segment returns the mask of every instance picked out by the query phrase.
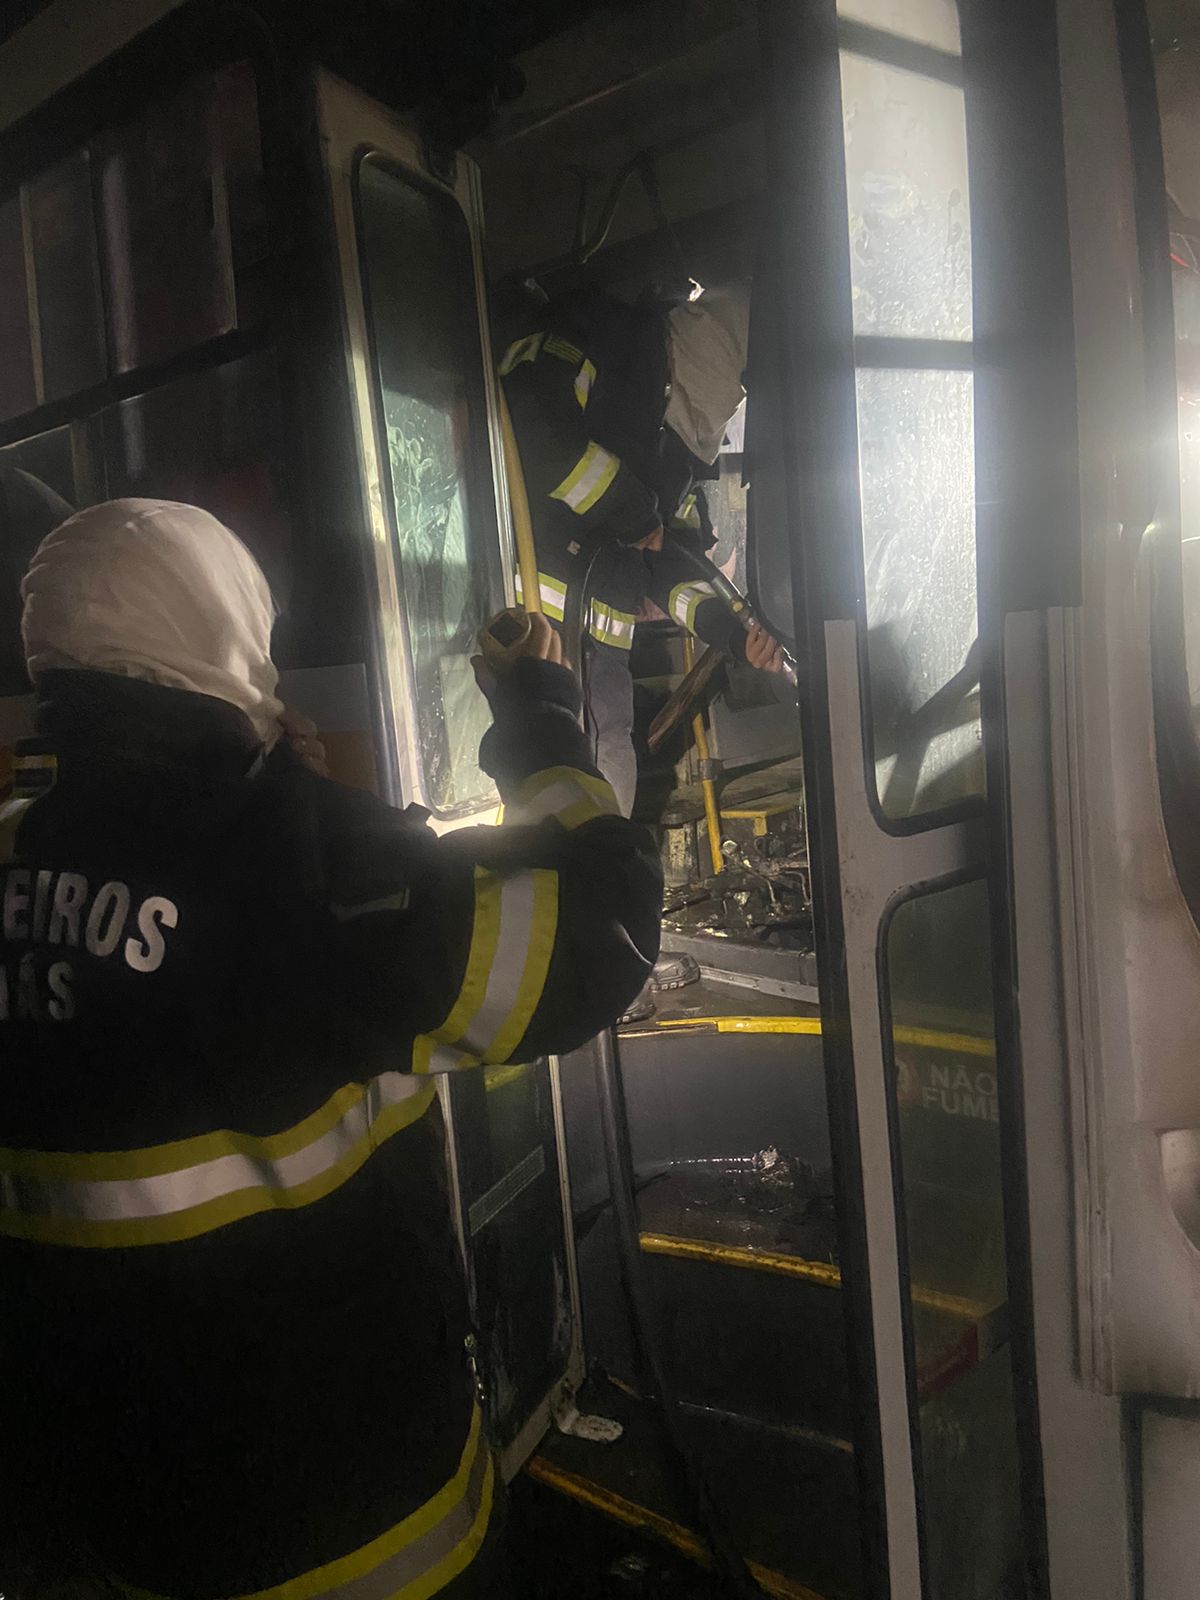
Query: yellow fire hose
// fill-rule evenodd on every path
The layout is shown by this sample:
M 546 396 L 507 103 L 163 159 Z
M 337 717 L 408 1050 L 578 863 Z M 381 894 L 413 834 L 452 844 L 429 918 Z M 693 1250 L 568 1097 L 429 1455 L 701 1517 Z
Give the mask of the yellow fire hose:
M 705 812 L 706 826 L 713 872 L 717 874 L 722 870 L 724 859 L 721 850 L 721 832 L 715 780 L 711 775 L 703 775 L 709 771 L 710 753 L 702 710 L 697 709 L 692 718 L 692 729 L 702 773 L 701 783 Z M 691 633 L 686 633 L 683 644 L 685 669 L 690 672 L 694 664 L 694 647 Z

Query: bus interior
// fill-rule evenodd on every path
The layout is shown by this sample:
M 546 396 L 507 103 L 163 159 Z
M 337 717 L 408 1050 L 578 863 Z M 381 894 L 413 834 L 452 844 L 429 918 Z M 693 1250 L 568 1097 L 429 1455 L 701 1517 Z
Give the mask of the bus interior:
M 693 956 L 701 976 L 617 1031 L 626 1148 L 611 1148 L 595 1044 L 563 1060 L 489 1069 L 446 1084 L 452 1172 L 496 1444 L 512 1487 L 511 1515 L 528 1595 L 751 1593 L 828 1600 L 892 1593 L 941 1600 L 1014 1600 L 1034 1593 L 1024 1289 L 1014 1285 L 1004 1088 L 996 1053 L 1014 991 L 997 928 L 982 680 L 1004 573 L 976 511 L 983 450 L 973 322 L 1004 290 L 1000 182 L 972 141 L 956 0 L 823 0 L 808 7 L 701 0 L 483 6 L 223 7 L 156 0 L 137 27 L 114 4 L 72 61 L 5 105 L 0 209 L 0 319 L 0 741 L 7 761 L 31 714 L 18 634 L 20 574 L 38 540 L 70 508 L 131 494 L 206 506 L 249 543 L 275 586 L 284 699 L 317 722 L 337 778 L 426 809 L 438 830 L 496 820 L 496 797 L 474 757 L 487 715 L 468 666 L 480 626 L 514 596 L 515 565 L 495 366 L 506 345 L 561 299 L 594 291 L 633 303 L 752 281 L 747 400 L 729 427 L 707 495 L 718 565 L 808 670 L 821 640 L 820 692 L 857 707 L 862 736 L 839 740 L 802 694 L 725 659 L 684 699 L 699 652 L 672 619 L 646 614 L 634 643 L 639 818 L 657 831 L 665 877 L 664 948 Z M 1181 319 L 1199 303 L 1190 173 L 1171 189 L 1171 233 Z M 54 6 L 27 6 L 0 48 L 0 87 L 18 84 L 22 51 L 49 52 Z M 867 983 L 880 1008 L 875 1053 L 846 1066 L 842 1000 Z M 1184 20 L 1164 3 L 1153 26 L 1186 112 L 1196 104 Z M 1015 553 L 1032 593 L 1051 594 L 1069 567 L 1035 530 Z M 1070 339 L 1065 257 L 1046 247 L 1044 325 Z M 833 871 L 841 872 L 841 966 L 821 969 Z M 1047 384 L 1026 424 L 1062 443 L 1062 390 Z M 919 1590 L 896 1578 L 899 1503 L 913 1522 Z M 1054 23 L 1052 9 L 1021 0 L 1012 53 Z M 828 796 L 851 768 L 862 776 L 859 812 Z M 977 49 L 1002 48 L 969 3 Z

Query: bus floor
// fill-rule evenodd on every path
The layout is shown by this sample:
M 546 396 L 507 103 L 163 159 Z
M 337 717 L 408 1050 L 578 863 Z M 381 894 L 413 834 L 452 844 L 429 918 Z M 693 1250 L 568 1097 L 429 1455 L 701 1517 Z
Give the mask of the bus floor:
M 508 1525 L 515 1592 L 525 1600 L 549 1600 L 559 1596 L 661 1600 L 717 1600 L 729 1592 L 715 1574 L 694 1502 L 668 1447 L 657 1413 L 598 1374 L 579 1398 L 623 1425 L 622 1439 L 607 1447 L 559 1434 L 548 1439 L 511 1488 Z M 790 1539 L 796 1484 L 781 1474 L 774 1493 L 745 1495 L 724 1524 L 737 1549 L 778 1550 Z M 829 1483 L 823 1496 L 825 1517 L 838 1519 L 827 1531 L 838 1567 L 853 1563 L 857 1523 L 840 1515 L 841 1485 Z M 762 1561 L 750 1560 L 747 1570 L 764 1594 L 784 1600 L 825 1600 L 817 1592 Z M 722 1466 L 706 1450 L 701 1465 L 710 1494 L 726 1511 L 728 1483 L 721 1483 Z
M 525 1473 L 511 1487 L 508 1514 L 508 1537 L 512 1594 L 526 1600 L 640 1600 L 721 1600 L 721 1588 L 715 1579 L 661 1538 L 614 1520 L 610 1514 L 557 1491 Z
M 619 1045 L 642 1234 L 649 1332 L 680 1400 L 679 1438 L 734 1546 L 751 1558 L 763 1592 L 798 1600 L 836 1600 L 855 1591 L 858 1533 L 845 1378 L 819 1020 L 814 1006 L 707 980 L 659 997 L 654 1017 L 621 1030 Z M 528 1471 L 537 1484 L 614 1525 L 609 1537 L 633 1542 L 636 1556 L 645 1536 L 695 1562 L 706 1555 L 694 1498 L 683 1481 L 657 1408 L 645 1401 L 621 1284 L 592 1077 L 583 1060 L 566 1064 L 563 1079 L 585 1345 L 594 1367 L 578 1406 L 621 1423 L 622 1437 L 611 1447 L 556 1433 L 545 1439 Z M 615 1556 L 621 1582 L 642 1569 Z
M 679 1433 L 736 1548 L 756 1563 L 763 1591 L 795 1600 L 843 1600 L 859 1592 L 858 1496 L 853 1446 L 854 1425 L 819 1016 L 815 1007 L 705 982 L 660 998 L 654 1017 L 620 1030 L 619 1051 L 639 1217 L 643 1319 L 680 1403 Z M 1004 1589 L 1015 1467 L 995 1444 L 1012 1404 L 1001 1212 L 987 1174 L 994 1127 L 919 1101 L 907 1112 L 906 1205 L 912 1332 L 926 1502 L 937 1510 L 939 1591 L 960 1600 L 994 1600 Z M 578 1406 L 621 1423 L 624 1436 L 610 1447 L 555 1433 L 544 1440 L 528 1471 L 543 1487 L 686 1554 L 703 1555 L 696 1515 L 674 1469 L 656 1409 L 637 1396 L 648 1391 L 629 1318 L 590 1060 L 566 1061 L 562 1077 L 584 1342 L 594 1377 Z M 908 1027 L 899 1031 L 915 1076 L 966 1074 L 983 1046 L 960 1033 Z

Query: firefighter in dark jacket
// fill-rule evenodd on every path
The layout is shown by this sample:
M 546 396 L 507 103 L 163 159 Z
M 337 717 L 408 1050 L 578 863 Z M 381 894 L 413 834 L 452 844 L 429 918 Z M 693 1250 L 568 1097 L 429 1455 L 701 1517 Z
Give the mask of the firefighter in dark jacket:
M 24 642 L 37 693 L 38 738 L 18 752 L 17 792 L 0 813 L 3 877 L 0 961 L 0 1243 L 5 1457 L 22 1479 L 33 1532 L 48 1525 L 121 1591 L 190 1600 L 493 1594 L 485 1546 L 495 1483 L 468 1352 L 470 1330 L 445 1178 L 438 1075 L 573 1048 L 609 1022 L 640 986 L 657 953 L 660 880 L 651 841 L 621 816 L 576 724 L 577 694 L 549 627 L 534 629 L 534 652 L 490 688 L 494 719 L 480 755 L 505 800 L 507 825 L 439 838 L 411 817 L 313 774 L 280 733 L 269 587 L 247 549 L 208 513 L 164 502 L 123 500 L 78 513 L 41 544 L 24 583 Z
M 748 337 L 748 295 L 738 287 L 704 292 L 697 300 L 670 309 L 626 305 L 598 295 L 555 314 L 547 325 L 511 343 L 499 363 L 525 473 L 537 548 L 542 606 L 548 616 L 561 623 L 571 595 L 589 568 L 585 660 L 587 724 L 597 764 L 610 781 L 626 815 L 632 806 L 638 776 L 632 741 L 633 703 L 629 657 L 637 617 L 647 599 L 698 637 L 765 671 L 781 671 L 784 657 L 775 641 L 760 628 L 748 635 L 677 546 L 680 542 L 705 555 L 714 543 L 699 486 L 713 471 L 727 427 L 742 399 Z

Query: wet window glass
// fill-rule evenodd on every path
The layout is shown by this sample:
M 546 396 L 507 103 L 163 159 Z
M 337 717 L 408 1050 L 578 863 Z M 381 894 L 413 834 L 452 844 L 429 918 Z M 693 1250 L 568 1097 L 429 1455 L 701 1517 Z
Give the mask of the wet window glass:
M 845 0 L 840 14 L 883 31 L 843 52 L 841 62 L 853 322 L 855 339 L 865 607 L 868 633 L 866 689 L 878 806 L 885 817 L 899 820 L 936 813 L 984 790 L 974 645 L 977 629 L 975 537 L 970 231 L 964 100 L 953 59 L 926 60 L 908 47 L 913 39 L 956 52 L 951 5 L 893 6 L 886 0 Z M 908 24 L 891 34 L 892 13 L 902 9 Z
M 1022 1596 L 1019 1478 L 1010 1345 L 999 1125 L 1000 1105 L 993 1026 L 988 891 L 981 879 L 926 893 L 899 905 L 886 932 L 885 968 L 891 1015 L 894 1109 L 899 1151 L 901 1256 L 906 1262 L 913 1341 L 925 1552 L 930 1600 Z
M 489 452 L 483 359 L 478 322 L 471 241 L 465 219 L 454 200 L 368 157 L 359 169 L 358 190 L 368 305 L 377 381 L 377 402 L 390 485 L 392 518 L 426 803 L 442 816 L 466 815 L 491 803 L 495 791 L 477 764 L 478 743 L 490 720 L 469 665 L 479 628 L 503 602 Z
M 963 91 L 959 88 L 848 53 L 841 60 L 855 333 L 960 339 L 971 335 L 970 237 L 967 204 L 967 166 Z
M 860 369 L 857 378 L 860 465 L 870 673 L 876 779 L 884 813 L 899 818 L 981 790 L 982 750 L 977 691 L 973 682 L 946 704 L 944 687 L 963 671 L 976 631 L 976 592 L 971 374 L 961 372 Z

